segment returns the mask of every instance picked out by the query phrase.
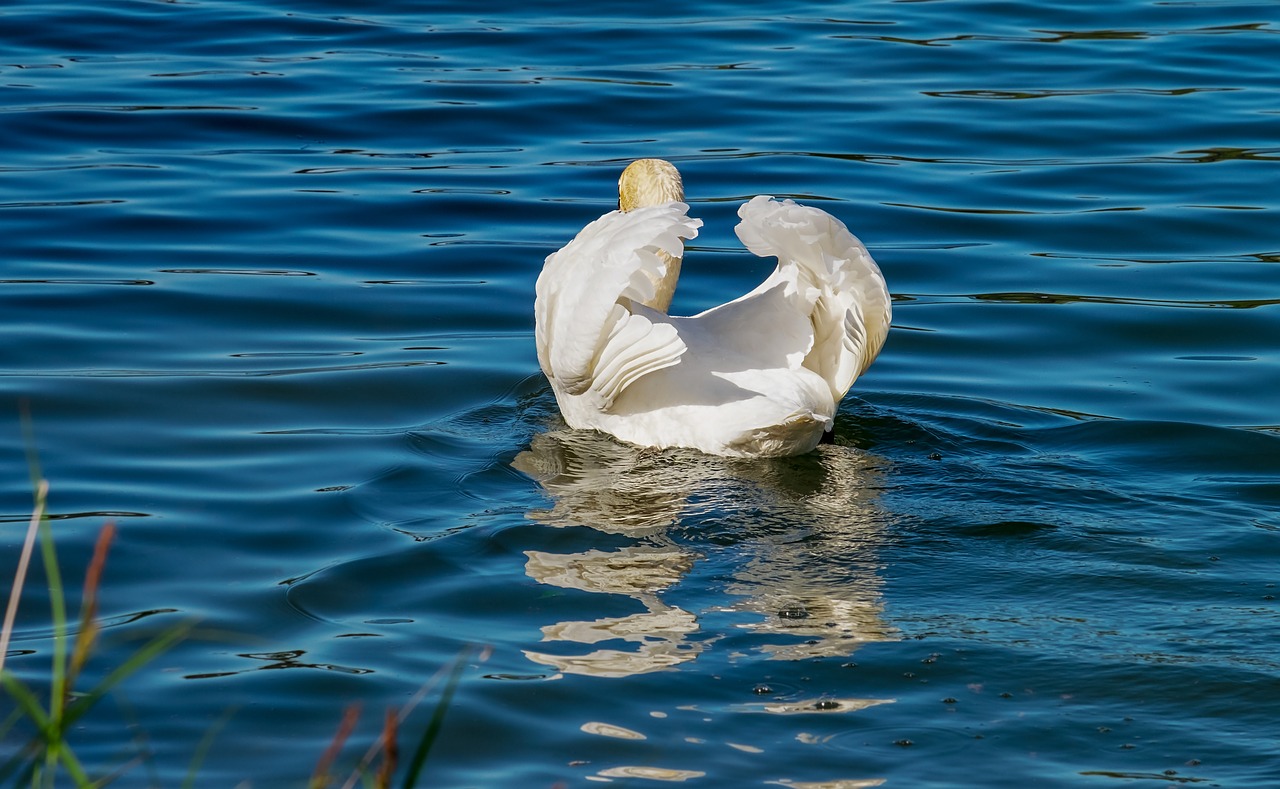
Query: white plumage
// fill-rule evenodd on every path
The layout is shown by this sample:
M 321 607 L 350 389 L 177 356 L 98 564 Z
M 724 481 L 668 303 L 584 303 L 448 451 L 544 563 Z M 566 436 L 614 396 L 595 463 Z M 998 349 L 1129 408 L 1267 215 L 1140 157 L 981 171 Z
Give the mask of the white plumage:
M 881 350 L 891 321 L 890 299 L 883 276 L 864 246 L 835 218 L 816 208 L 760 195 L 740 207 L 736 234 L 753 254 L 778 258 L 778 266 L 762 284 L 742 297 L 689 318 L 666 314 L 679 274 L 685 240 L 695 238 L 702 221 L 688 217 L 678 171 L 664 160 L 635 161 L 620 178 L 620 208 L 587 225 L 569 244 L 547 257 L 536 287 L 535 316 L 538 360 L 551 384 L 565 420 L 572 428 L 601 430 L 633 444 L 654 447 L 687 447 L 718 455 L 757 457 L 801 454 L 814 448 L 832 424 L 839 401 Z

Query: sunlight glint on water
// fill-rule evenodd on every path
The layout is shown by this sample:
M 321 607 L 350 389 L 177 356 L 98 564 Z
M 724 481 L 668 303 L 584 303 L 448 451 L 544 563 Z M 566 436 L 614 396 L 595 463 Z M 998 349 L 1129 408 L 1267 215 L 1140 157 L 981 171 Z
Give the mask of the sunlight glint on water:
M 303 785 L 353 702 L 365 712 L 340 763 L 348 770 L 397 707 L 471 643 L 492 646 L 469 661 L 425 771 L 436 786 L 742 785 L 954 787 L 1094 786 L 1138 781 L 1264 787 L 1280 773 L 1274 738 L 1280 475 L 1278 174 L 1280 125 L 1273 74 L 1280 10 L 1274 2 L 1124 2 L 1119 4 L 787 3 L 762 12 L 710 1 L 659 10 L 573 4 L 452 6 L 244 3 L 12 4 L 0 11 L 6 46 L 0 65 L 0 314 L 3 320 L 0 576 L 11 577 L 32 501 L 18 413 L 30 403 L 65 577 L 77 588 L 102 522 L 118 523 L 100 608 L 105 638 L 83 681 L 100 679 L 154 633 L 193 620 L 198 630 L 79 722 L 71 744 L 95 774 L 106 774 L 148 748 L 119 785 L 181 784 L 201 739 L 231 710 L 199 772 L 200 785 Z M 543 258 L 616 203 L 617 172 L 644 155 L 676 161 L 703 230 L 687 257 L 675 310 L 701 311 L 754 287 L 772 267 L 742 250 L 732 231 L 738 204 L 758 192 L 810 202 L 840 217 L 873 251 L 896 299 L 887 348 L 841 408 L 834 444 L 802 458 L 756 463 L 639 450 L 563 428 L 533 354 L 532 287 Z M 6 668 L 46 691 L 52 640 L 42 574 L 29 579 Z M 438 688 L 402 726 L 405 748 L 426 730 Z M 31 735 L 20 726 L 0 738 L 3 762 Z

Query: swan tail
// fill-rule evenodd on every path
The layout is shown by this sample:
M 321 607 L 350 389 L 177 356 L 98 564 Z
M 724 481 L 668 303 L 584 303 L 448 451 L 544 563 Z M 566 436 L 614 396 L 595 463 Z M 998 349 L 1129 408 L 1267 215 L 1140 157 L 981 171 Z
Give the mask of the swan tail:
M 726 445 L 724 449 L 727 454 L 751 457 L 779 457 L 803 454 L 817 446 L 825 432 L 831 428 L 832 418 L 813 411 L 803 410 L 796 412 L 778 424 L 761 427 L 747 432 Z
M 779 271 L 794 270 L 799 308 L 806 312 L 813 327 L 813 343 L 803 361 L 803 366 L 819 374 L 827 383 L 837 403 L 879 354 L 887 335 L 891 317 L 891 301 L 883 275 L 863 244 L 836 218 L 822 210 L 787 200 L 778 201 L 768 196 L 757 196 L 739 208 L 740 223 L 734 230 L 749 250 L 760 257 L 778 257 Z

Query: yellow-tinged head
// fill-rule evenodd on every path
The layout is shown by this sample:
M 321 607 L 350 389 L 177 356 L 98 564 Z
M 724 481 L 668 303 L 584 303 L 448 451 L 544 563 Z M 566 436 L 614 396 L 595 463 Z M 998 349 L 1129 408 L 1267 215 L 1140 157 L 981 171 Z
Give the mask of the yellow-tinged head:
M 673 201 L 683 201 L 684 195 L 681 177 L 677 169 L 669 162 L 659 159 L 640 159 L 631 163 L 622 173 L 619 180 L 619 207 L 624 212 L 645 206 L 658 205 Z

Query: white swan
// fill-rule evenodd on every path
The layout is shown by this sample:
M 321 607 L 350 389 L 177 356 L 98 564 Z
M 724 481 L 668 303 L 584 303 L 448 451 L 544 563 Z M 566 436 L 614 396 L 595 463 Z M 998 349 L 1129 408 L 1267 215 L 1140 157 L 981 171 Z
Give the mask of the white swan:
M 840 221 L 819 209 L 760 195 L 740 207 L 736 234 L 752 253 L 780 261 L 770 276 L 749 294 L 689 318 L 666 315 L 678 278 L 686 239 L 695 238 L 702 221 L 688 216 L 680 176 L 674 165 L 659 159 L 640 159 L 627 166 L 619 181 L 620 207 L 589 224 L 566 246 L 547 257 L 537 282 L 535 307 L 537 355 L 566 421 L 572 428 L 600 430 L 632 444 L 657 448 L 685 447 L 716 455 L 752 457 L 796 455 L 812 450 L 831 426 L 840 400 L 880 351 L 889 328 L 892 308 L 884 277 L 864 246 Z

